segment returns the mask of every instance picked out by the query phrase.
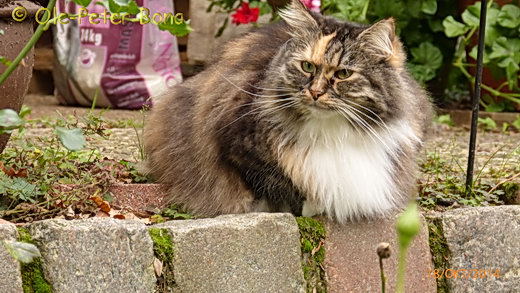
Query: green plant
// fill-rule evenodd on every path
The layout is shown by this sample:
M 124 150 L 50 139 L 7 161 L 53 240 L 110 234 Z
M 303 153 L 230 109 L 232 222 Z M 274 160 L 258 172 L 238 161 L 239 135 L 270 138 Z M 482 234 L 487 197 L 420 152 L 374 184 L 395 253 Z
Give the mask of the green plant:
M 492 0 L 488 4 L 485 44 L 484 64 L 493 74 L 497 78 L 505 77 L 505 81 L 496 88 L 485 84 L 481 85 L 490 95 L 482 95 L 481 104 L 487 111 L 497 111 L 514 110 L 513 103 L 520 106 L 520 89 L 518 85 L 520 66 L 520 6 L 512 4 L 508 4 L 501 7 Z M 468 69 L 474 66 L 469 57 L 476 60 L 477 46 L 474 37 L 479 28 L 480 10 L 481 2 L 477 2 L 466 9 L 461 15 L 462 21 L 458 21 L 452 16 L 446 17 L 443 22 L 444 32 L 449 38 L 458 37 L 458 43 L 453 63 L 467 79 L 474 83 L 474 78 Z M 506 87 L 510 91 L 505 91 Z
M 398 217 L 396 225 L 397 234 L 398 234 L 399 251 L 398 270 L 396 290 L 397 293 L 403 293 L 404 291 L 406 268 L 406 258 L 408 249 L 411 243 L 421 229 L 421 225 L 419 215 L 417 204 L 413 202 L 408 205 L 408 206 L 404 212 Z
M 435 118 L 434 120 L 436 123 L 445 125 L 450 126 L 455 126 L 455 124 L 452 119 L 450 115 L 451 114 L 443 114 L 445 115 L 440 115 Z
M 304 276 L 307 284 L 307 288 L 306 292 L 315 292 L 322 293 L 326 292 L 326 283 L 325 272 L 322 265 L 325 257 L 325 250 L 324 243 L 326 236 L 326 232 L 322 223 L 314 219 L 306 217 L 296 217 L 296 219 L 300 233 L 300 240 L 302 256 L 303 260 L 302 261 Z
M 41 19 L 47 19 L 48 21 L 40 23 L 37 28 L 34 34 L 14 60 L 10 61 L 0 55 L 0 59 L 3 64 L 8 65 L 7 69 L 0 75 L 0 85 L 7 79 L 34 46 L 41 36 L 44 31 L 48 30 L 51 24 L 55 24 L 57 21 L 61 21 L 65 19 L 71 20 L 75 20 L 81 17 L 79 14 L 61 13 L 57 15 L 55 13 L 51 15 L 50 11 L 54 11 L 56 0 L 50 0 L 46 9 Z M 117 14 L 118 19 L 124 16 L 125 21 L 147 23 L 151 21 L 144 12 L 146 8 L 138 6 L 134 0 L 104 0 L 96 2 L 96 4 L 105 6 L 111 14 Z M 176 36 L 183 36 L 188 34 L 192 30 L 189 25 L 189 21 L 178 21 L 172 16 L 167 16 L 163 21 L 156 24 L 160 30 L 167 31 Z M 78 6 L 87 7 L 93 0 L 73 0 Z M 103 19 L 100 15 L 96 18 L 89 19 Z M 135 17 L 126 17 L 131 15 Z
M 112 160 L 103 157 L 99 151 L 85 143 L 87 136 L 91 141 L 96 137 L 103 140 L 110 135 L 106 122 L 100 115 L 96 115 L 92 111 L 80 119 L 73 117 L 60 117 L 54 120 L 45 120 L 45 124 L 55 129 L 54 133 L 48 130 L 48 134 L 32 137 L 26 135 L 27 127 L 38 125 L 42 121 L 19 119 L 23 121 L 17 132 L 13 133 L 10 146 L 6 148 L 0 157 L 0 216 L 14 222 L 21 221 L 30 221 L 64 214 L 71 210 L 73 214 L 90 214 L 95 213 L 97 206 L 89 199 L 93 194 L 108 195 L 107 190 L 110 185 L 116 182 L 146 182 L 146 177 L 138 173 L 133 162 Z M 60 187 L 64 184 L 75 184 L 76 188 L 65 189 Z M 22 112 L 27 113 L 29 109 L 25 108 Z

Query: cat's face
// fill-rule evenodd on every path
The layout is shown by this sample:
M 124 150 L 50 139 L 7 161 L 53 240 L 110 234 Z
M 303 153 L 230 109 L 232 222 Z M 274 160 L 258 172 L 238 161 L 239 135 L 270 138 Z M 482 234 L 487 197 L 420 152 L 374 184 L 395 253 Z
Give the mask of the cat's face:
M 300 102 L 294 104 L 293 109 L 303 115 L 326 117 L 333 115 L 341 115 L 353 123 L 364 123 L 373 124 L 382 119 L 388 119 L 396 108 L 396 95 L 400 89 L 399 73 L 402 68 L 404 60 L 400 43 L 395 36 L 393 20 L 384 20 L 370 27 L 366 27 L 316 15 L 312 16 L 296 0 L 290 9 L 280 13 L 291 29 L 290 33 L 292 37 L 281 49 L 271 65 L 272 73 L 277 77 L 270 80 L 276 81 L 275 87 L 294 90 L 293 98 Z

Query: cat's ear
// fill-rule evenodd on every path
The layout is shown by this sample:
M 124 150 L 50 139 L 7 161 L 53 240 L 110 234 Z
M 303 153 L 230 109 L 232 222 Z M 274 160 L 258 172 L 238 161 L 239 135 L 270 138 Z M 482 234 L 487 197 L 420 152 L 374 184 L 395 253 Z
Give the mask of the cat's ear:
M 397 67 L 403 66 L 405 61 L 405 55 L 403 52 L 402 45 L 395 33 L 395 22 L 393 18 L 390 18 L 379 21 L 365 30 L 357 37 L 363 44 L 363 48 L 373 55 L 389 61 L 393 65 Z
M 314 18 L 311 15 L 305 6 L 298 0 L 292 0 L 284 9 L 280 10 L 279 14 L 284 21 L 294 30 L 289 33 L 294 34 L 304 34 L 310 31 L 317 30 L 319 29 L 318 24 Z

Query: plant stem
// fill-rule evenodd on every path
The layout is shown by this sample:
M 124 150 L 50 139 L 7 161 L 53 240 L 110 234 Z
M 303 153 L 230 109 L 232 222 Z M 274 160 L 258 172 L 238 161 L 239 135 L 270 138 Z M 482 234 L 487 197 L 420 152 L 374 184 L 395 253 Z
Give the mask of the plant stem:
M 41 36 L 46 27 L 46 23 L 42 23 L 38 25 L 38 26 L 35 32 L 31 38 L 16 58 L 0 76 L 0 85 L 3 84 L 10 75 L 16 68 L 34 46 Z M 43 17 L 45 18 L 50 12 L 48 11 L 53 11 L 54 5 L 55 7 L 56 0 L 50 0 L 47 7 L 48 10 L 45 13 Z M 50 14 L 49 17 L 50 19 Z
M 384 293 L 385 293 L 386 279 L 386 277 L 384 273 L 383 262 L 383 258 L 381 257 L 379 257 L 380 274 L 381 278 L 381 288 L 382 288 L 381 292 Z
M 398 269 L 397 281 L 396 290 L 397 293 L 404 293 L 405 278 L 406 270 L 406 263 L 407 247 L 400 246 L 399 252 Z

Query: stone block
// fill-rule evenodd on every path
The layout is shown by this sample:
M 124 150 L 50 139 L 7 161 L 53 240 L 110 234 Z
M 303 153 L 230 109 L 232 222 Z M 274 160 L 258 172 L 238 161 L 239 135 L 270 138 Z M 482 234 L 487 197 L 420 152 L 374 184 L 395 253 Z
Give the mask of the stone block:
M 17 240 L 18 235 L 16 227 L 14 224 L 4 224 L 0 223 L 0 288 L 0 292 L 7 293 L 16 293 L 23 292 L 22 287 L 22 282 L 19 262 L 12 257 L 8 252 L 2 243 L 5 241 L 12 241 Z
M 154 258 L 152 241 L 144 224 L 137 221 L 112 219 L 108 218 L 89 218 L 91 219 L 69 221 L 56 219 L 37 222 L 28 226 L 33 239 L 41 251 L 45 277 L 52 285 L 55 293 L 88 292 L 153 292 L 156 280 L 153 265 Z
M 397 269 L 398 247 L 395 223 L 397 216 L 393 216 L 387 219 L 355 222 L 342 225 L 323 219 L 327 231 L 325 267 L 328 279 L 328 293 L 358 292 L 381 292 L 381 284 L 379 264 L 379 259 L 376 252 L 377 245 L 382 242 L 390 243 L 391 249 L 391 257 L 384 260 L 384 270 L 388 279 L 386 284 L 387 292 L 394 292 L 395 288 Z M 437 292 L 436 280 L 428 275 L 433 266 L 428 240 L 428 231 L 423 217 L 422 219 L 423 225 L 420 233 L 412 243 L 407 255 L 406 292 Z
M 173 221 L 153 226 L 157 228 L 167 228 L 172 236 L 174 244 L 174 255 L 173 264 L 176 287 L 174 292 L 195 292 L 200 293 L 209 292 L 245 292 L 249 293 L 258 292 L 306 292 L 301 263 L 301 254 L 298 227 L 293 215 L 287 214 L 254 213 L 256 214 L 228 215 L 206 219 L 177 221 Z

